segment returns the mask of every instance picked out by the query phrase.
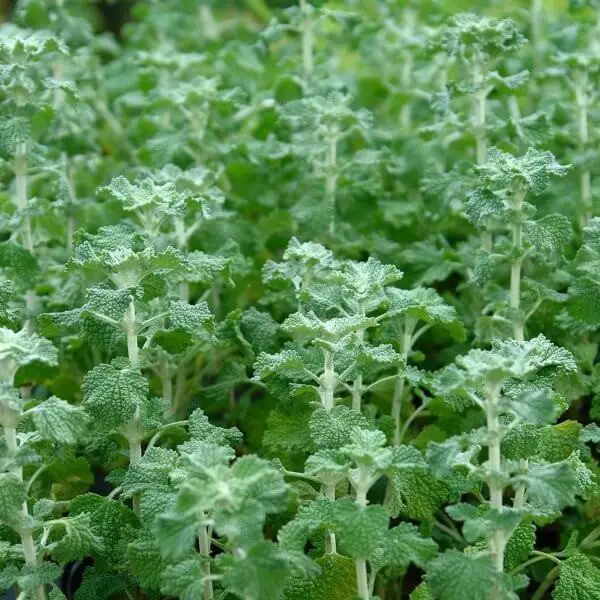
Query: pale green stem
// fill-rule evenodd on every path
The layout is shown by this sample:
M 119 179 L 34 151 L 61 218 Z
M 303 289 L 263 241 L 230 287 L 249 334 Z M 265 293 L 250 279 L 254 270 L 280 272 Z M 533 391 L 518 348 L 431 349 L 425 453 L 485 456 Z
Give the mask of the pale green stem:
M 357 412 L 361 412 L 362 402 L 362 395 L 364 391 L 363 384 L 363 377 L 362 373 L 359 373 L 353 383 L 351 391 L 352 399 L 352 409 Z M 363 344 L 365 333 L 365 329 L 361 329 L 357 331 L 357 337 L 359 344 Z M 363 317 L 365 316 L 365 312 L 364 301 L 359 301 L 359 315 Z
M 516 215 L 515 221 L 512 228 L 512 248 L 515 257 L 511 265 L 510 291 L 513 329 L 513 337 L 518 341 L 524 341 L 524 329 L 522 317 L 520 313 L 520 297 L 521 271 L 523 258 L 522 237 L 522 226 L 521 215 L 523 208 L 523 202 L 525 194 L 522 190 L 518 190 L 515 194 L 513 207 Z
M 129 362 L 132 369 L 139 369 L 140 365 L 138 344 L 136 322 L 136 317 L 135 302 L 132 296 L 124 318 L 124 328 L 126 333 L 128 353 Z
M 335 554 L 337 551 L 337 544 L 336 537 L 334 532 L 326 532 L 326 549 L 328 553 Z M 327 498 L 331 501 L 335 501 L 336 497 L 336 487 L 335 483 L 329 483 L 325 485 L 325 493 Z
M 218 21 L 215 18 L 211 8 L 208 4 L 202 3 L 199 8 L 199 14 L 205 36 L 211 41 L 218 40 L 220 36 L 220 29 Z
M 524 341 L 524 327 L 523 318 L 521 314 L 520 295 L 521 284 L 522 254 L 522 226 L 521 215 L 525 193 L 519 189 L 515 195 L 515 201 L 514 208 L 517 215 L 513 225 L 512 240 L 513 253 L 516 257 L 511 265 L 510 291 L 511 301 L 513 333 L 513 337 L 518 341 Z M 520 484 L 515 489 L 515 495 L 513 501 L 513 506 L 518 509 L 524 506 L 526 499 L 526 485 Z M 526 474 L 529 467 L 529 463 L 528 459 L 521 459 L 519 462 L 519 473 Z
M 585 549 L 599 537 L 600 537 L 600 524 L 594 530 L 583 539 L 579 545 L 580 548 Z
M 560 571 L 558 564 L 549 572 L 545 578 L 531 598 L 531 600 L 541 600 L 546 597 L 546 593 L 552 585 L 554 581 L 558 576 Z
M 472 117 L 472 125 L 475 138 L 476 162 L 479 166 L 487 161 L 487 147 L 486 122 L 486 92 L 483 88 L 484 80 L 484 72 L 482 62 L 478 60 L 473 63 L 473 80 L 476 90 L 473 96 Z
M 401 80 L 404 91 L 407 92 L 412 89 L 412 73 L 414 65 L 414 57 L 412 52 L 409 50 L 404 53 L 402 67 Z M 412 126 L 412 100 L 406 100 L 401 109 L 400 120 L 402 131 L 406 134 L 410 133 Z M 415 24 L 415 11 L 408 7 L 403 10 L 404 28 L 403 28 L 408 38 L 414 34 Z
M 188 424 L 187 420 L 180 421 L 168 423 L 162 426 L 152 437 L 149 441 L 146 447 L 146 452 L 155 446 L 157 442 L 160 438 L 165 432 L 167 430 L 171 428 L 178 427 L 182 427 Z
M 24 526 L 19 526 L 18 531 L 21 541 L 25 562 L 28 566 L 35 568 L 38 566 L 38 558 L 34 539 L 33 538 L 32 531 Z M 10 427 L 4 425 L 5 440 L 9 454 L 15 456 L 18 451 L 17 433 L 15 427 Z M 46 591 L 44 585 L 36 585 L 33 590 L 34 600 L 46 600 Z M 25 501 L 22 506 L 20 512 L 20 521 L 25 522 L 29 520 L 27 501 Z M 23 471 L 21 466 L 14 466 L 10 471 L 21 481 L 23 481 Z
M 162 354 L 160 361 L 160 377 L 163 399 L 167 402 L 169 407 L 167 410 L 172 412 L 173 408 L 173 385 L 171 369 L 169 364 L 168 355 Z
M 174 220 L 175 235 L 178 249 L 185 252 L 186 250 L 188 239 L 189 238 L 184 219 L 180 217 L 176 217 Z M 179 293 L 180 299 L 186 302 L 189 302 L 189 284 L 186 280 L 179 283 Z
M 314 68 L 314 24 L 313 19 L 308 10 L 308 5 L 306 0 L 300 0 L 300 8 L 303 15 L 303 21 L 301 31 L 302 54 L 304 74 L 306 79 L 310 77 Z
M 587 149 L 589 141 L 588 111 L 589 107 L 589 99 L 586 90 L 588 83 L 586 73 L 581 73 L 577 78 L 577 82 L 575 87 L 575 91 L 577 110 L 578 134 L 580 146 L 580 150 L 583 154 Z M 580 173 L 581 214 L 581 227 L 585 226 L 591 217 L 593 204 L 592 196 L 591 173 L 588 167 L 584 166 Z
M 136 320 L 135 302 L 132 296 L 124 318 L 124 328 L 126 333 L 129 363 L 132 369 L 140 369 L 140 364 Z M 139 425 L 140 411 L 138 406 L 132 420 L 127 424 L 126 433 L 130 450 L 129 462 L 133 466 L 142 459 L 142 449 Z M 133 499 L 133 508 L 135 513 L 139 515 L 140 507 L 140 499 L 138 494 L 134 494 Z
M 539 66 L 541 59 L 541 47 L 543 23 L 543 0 L 532 0 L 531 9 L 531 38 L 533 50 L 534 61 L 535 67 Z
M 414 318 L 406 316 L 402 340 L 401 351 L 403 360 L 403 364 L 399 370 L 392 399 L 392 417 L 394 421 L 394 444 L 399 446 L 401 438 L 401 418 L 402 402 L 404 397 L 405 387 L 405 380 L 404 371 L 412 346 L 414 329 L 417 323 Z
M 32 254 L 34 254 L 33 232 L 31 220 L 29 215 L 28 198 L 28 165 L 27 142 L 22 142 L 17 145 L 15 160 L 15 203 L 17 208 L 23 215 L 22 229 L 21 231 L 23 247 Z M 34 290 L 29 290 L 26 295 L 26 306 L 27 318 L 25 324 L 25 328 L 29 333 L 33 333 L 35 329 L 35 313 L 37 305 L 37 299 Z
M 324 360 L 324 371 L 321 377 L 321 384 L 319 392 L 323 406 L 328 411 L 333 409 L 334 405 L 334 395 L 337 379 L 334 368 L 334 356 L 332 351 L 326 348 L 323 348 Z
M 357 558 L 355 561 L 356 570 L 357 586 L 358 597 L 362 600 L 369 600 L 370 596 L 368 579 L 366 559 L 361 558 Z
M 75 226 L 75 222 L 74 217 L 71 212 L 67 217 L 67 250 L 73 250 L 73 245 Z
M 331 215 L 329 227 L 329 231 L 331 235 L 335 235 L 336 225 L 336 199 L 337 177 L 337 131 L 333 131 L 329 133 L 326 161 L 326 202 Z
M 23 240 L 23 247 L 33 254 L 34 250 L 32 227 L 30 217 L 28 213 L 28 169 L 27 142 L 22 142 L 17 145 L 16 154 L 16 167 L 15 171 L 16 179 L 15 183 L 16 189 L 16 204 L 18 209 L 23 212 L 23 228 L 22 232 Z
M 424 403 L 415 410 L 413 412 L 407 419 L 401 429 L 398 442 L 398 445 L 402 443 L 404 436 L 408 430 L 410 426 L 419 415 L 427 408 L 427 404 Z
M 203 559 L 201 566 L 204 579 L 204 583 L 203 600 L 213 600 L 214 596 L 213 586 L 213 582 L 211 578 L 211 567 L 210 563 Z M 205 559 L 210 558 L 210 541 L 207 527 L 203 525 L 200 527 L 198 535 L 199 551 L 201 557 Z
M 175 389 L 172 407 L 172 414 L 182 416 L 184 411 L 187 376 L 187 365 L 181 363 L 177 369 L 175 376 Z M 178 217 L 174 219 L 174 226 L 178 249 L 185 251 L 189 237 L 184 220 Z M 181 281 L 179 284 L 179 296 L 182 301 L 189 302 L 190 293 L 188 281 Z
M 175 375 L 175 386 L 173 410 L 173 414 L 176 416 L 184 416 L 187 400 L 186 394 L 187 394 L 187 364 L 181 364 L 178 369 Z
M 359 465 L 357 477 L 353 482 L 353 486 L 355 491 L 355 501 L 358 506 L 365 507 L 368 505 L 367 494 L 371 484 L 370 475 L 365 468 Z M 367 568 L 367 562 L 365 558 L 356 558 L 355 561 L 357 585 L 358 597 L 362 600 L 370 600 L 370 592 Z
M 482 60 L 476 60 L 473 64 L 472 76 L 474 85 L 476 89 L 473 95 L 471 119 L 473 131 L 475 139 L 475 150 L 476 164 L 481 165 L 485 163 L 487 159 L 488 144 L 486 130 L 486 101 L 487 95 L 485 89 L 483 89 L 484 81 L 484 68 Z M 481 241 L 482 247 L 486 252 L 491 252 L 492 248 L 492 239 L 491 232 L 485 227 L 481 234 Z
M 337 378 L 335 372 L 333 351 L 323 347 L 324 363 L 324 371 L 320 379 L 321 383 L 319 390 L 319 394 L 324 408 L 329 411 L 333 409 L 334 405 L 334 395 L 337 382 Z M 337 547 L 335 533 L 328 531 L 325 535 L 325 548 L 328 553 L 336 553 Z M 326 497 L 331 501 L 335 501 L 336 491 L 336 487 L 335 482 L 329 482 L 324 484 Z
M 490 475 L 488 481 L 491 508 L 496 511 L 501 512 L 503 508 L 503 486 L 497 482 L 497 478 L 502 472 L 501 441 L 501 435 L 498 408 L 500 389 L 496 386 L 490 386 L 486 392 L 486 410 L 487 430 L 489 438 L 488 445 Z M 502 573 L 504 569 L 504 557 L 507 541 L 507 531 L 498 528 L 490 534 L 489 541 L 493 556 L 493 561 L 495 569 L 498 573 Z M 495 589 L 493 595 L 493 600 L 500 600 L 500 589 Z

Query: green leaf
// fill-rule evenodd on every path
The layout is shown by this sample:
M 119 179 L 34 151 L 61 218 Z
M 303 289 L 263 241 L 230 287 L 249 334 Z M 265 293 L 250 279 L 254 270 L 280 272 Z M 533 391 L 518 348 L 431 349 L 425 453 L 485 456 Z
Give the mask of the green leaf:
M 123 425 L 134 416 L 135 412 L 140 408 L 147 396 L 148 390 L 148 383 L 145 377 L 138 371 L 130 369 L 119 369 L 111 365 L 101 364 L 87 373 L 83 380 L 84 406 L 94 420 L 95 424 L 105 430 L 113 430 Z
M 294 350 L 284 350 L 276 354 L 268 354 L 264 352 L 260 353 L 254 365 L 254 372 L 258 378 L 263 379 L 275 374 L 281 374 L 287 377 L 294 377 L 303 373 L 304 363 L 299 353 Z
M 575 476 L 567 461 L 557 463 L 536 465 L 532 465 L 527 474 L 516 477 L 514 482 L 526 484 L 530 503 L 536 507 L 551 511 L 559 511 L 568 506 L 575 505 L 576 481 Z
M 480 16 L 470 13 L 462 13 L 452 17 L 449 24 L 442 28 L 440 36 L 440 45 L 443 50 L 452 56 L 457 56 L 464 60 L 479 60 L 483 58 L 494 57 L 501 53 L 520 48 L 525 42 L 525 38 L 521 34 L 515 22 L 509 19 L 496 19 L 485 16 Z
M 315 409 L 311 416 L 309 424 L 310 436 L 316 450 L 327 449 L 337 449 L 349 443 L 351 439 L 351 433 L 354 427 L 363 428 L 367 429 L 368 425 L 366 420 L 361 414 L 342 405 L 338 405 L 329 411 L 321 407 Z
M 558 164 L 552 152 L 546 151 L 541 151 L 531 148 L 527 150 L 526 154 L 520 157 L 516 157 L 493 146 L 488 153 L 488 158 L 485 164 L 477 166 L 477 170 L 483 183 L 495 189 L 504 189 L 513 186 L 521 186 L 526 190 L 536 195 L 543 193 L 549 185 L 551 176 L 565 177 L 569 167 Z
M 572 228 L 568 219 L 564 215 L 552 214 L 543 217 L 536 221 L 529 221 L 525 224 L 524 233 L 528 242 L 536 248 L 543 256 L 548 257 L 560 255 L 571 240 L 572 236 Z
M 476 227 L 481 228 L 486 226 L 491 217 L 498 217 L 503 214 L 505 209 L 501 197 L 497 194 L 485 187 L 480 187 L 469 194 L 468 199 L 465 205 L 465 210 L 469 219 Z
M 518 417 L 525 424 L 541 425 L 553 421 L 556 417 L 556 395 L 550 390 L 546 388 L 541 390 L 529 390 L 509 400 L 507 404 L 508 410 Z
M 283 330 L 291 334 L 297 335 L 310 336 L 314 338 L 321 338 L 330 342 L 337 342 L 350 334 L 362 329 L 376 326 L 378 322 L 374 319 L 368 318 L 356 315 L 345 317 L 335 317 L 322 322 L 313 311 L 307 314 L 299 313 L 295 313 L 288 317 L 281 326 Z
M 600 443 L 600 427 L 595 423 L 590 423 L 581 430 L 581 434 L 580 438 L 582 442 L 587 443 L 592 443 L 596 444 Z
M 408 523 L 402 523 L 387 531 L 379 546 L 369 558 L 369 563 L 375 572 L 386 566 L 405 568 L 412 562 L 421 568 L 425 568 L 427 564 L 437 556 L 438 550 L 437 544 L 431 539 L 422 537 L 415 525 Z
M 535 546 L 536 538 L 536 527 L 530 523 L 521 523 L 515 530 L 510 537 L 507 544 L 505 552 L 505 571 L 510 572 L 526 560 L 531 554 Z
M 37 260 L 33 254 L 24 248 L 12 242 L 2 242 L 0 245 L 0 268 L 4 269 L 17 281 L 29 281 L 38 275 L 40 268 Z
M 568 459 L 571 454 L 579 448 L 580 438 L 582 429 L 581 424 L 575 421 L 568 420 L 555 425 L 546 426 L 540 432 L 540 454 L 547 462 L 557 462 Z
M 132 593 L 137 583 L 131 580 L 133 579 L 121 573 L 117 573 L 108 571 L 103 571 L 98 565 L 85 570 L 82 583 L 75 593 L 74 600 L 105 600 L 119 594 Z
M 453 519 L 460 521 L 464 521 L 463 532 L 466 541 L 470 543 L 474 543 L 481 539 L 486 537 L 489 533 L 499 530 L 509 532 L 518 526 L 522 518 L 522 512 L 504 506 L 503 511 L 491 510 L 481 510 L 481 508 L 468 504 L 460 504 L 447 507 L 446 510 Z
M 313 414 L 313 410 L 310 405 L 302 403 L 297 403 L 288 409 L 277 408 L 270 412 L 267 418 L 267 426 L 263 438 L 263 445 L 275 452 L 286 451 L 294 452 L 299 451 L 307 451 L 311 446 L 311 437 L 309 431 L 309 422 Z
M 162 576 L 162 580 L 161 591 L 169 596 L 178 597 L 184 600 L 191 600 L 202 597 L 204 592 L 204 582 L 200 562 L 197 557 L 193 557 L 172 565 L 167 565 Z
M 435 600 L 426 582 L 422 582 L 410 595 L 410 600 Z
M 319 571 L 308 557 L 301 553 L 285 551 L 268 541 L 261 541 L 251 547 L 246 555 L 240 558 L 232 558 L 222 554 L 223 560 L 219 562 L 225 569 L 223 580 L 225 588 L 241 597 L 245 597 L 251 600 L 279 600 L 282 596 L 288 578 L 293 575 L 301 574 L 306 575 L 315 574 Z
M 552 594 L 553 600 L 593 600 L 600 597 L 600 570 L 583 554 L 577 553 L 562 563 L 559 569 L 559 577 Z
M 212 425 L 202 409 L 196 409 L 190 416 L 188 420 L 188 430 L 192 439 L 199 440 L 210 444 L 236 447 L 242 442 L 243 436 L 240 430 L 234 427 L 228 428 L 224 428 Z
M 59 578 L 61 574 L 61 568 L 57 564 L 45 560 L 42 564 L 36 565 L 25 564 L 22 569 L 17 579 L 18 587 L 31 597 L 34 596 L 36 586 L 45 586 L 49 584 L 54 584 Z
M 169 306 L 169 317 L 172 327 L 193 333 L 200 329 L 205 329 L 210 330 L 214 329 L 213 316 L 205 301 L 192 305 L 182 301 L 172 301 Z
M 50 552 L 54 558 L 63 564 L 73 561 L 80 560 L 90 555 L 98 555 L 104 552 L 103 540 L 95 534 L 92 525 L 91 515 L 83 513 L 73 517 L 61 519 L 53 522 L 54 526 L 64 528 L 64 532 L 59 540 L 49 545 Z
M 487 555 L 471 556 L 454 549 L 451 549 L 440 555 L 429 563 L 427 571 L 427 583 L 435 598 L 439 600 L 489 600 L 490 591 L 496 586 L 503 585 L 494 567 L 491 556 Z
M 396 282 L 402 278 L 403 273 L 393 265 L 385 265 L 371 257 L 365 262 L 349 261 L 344 262 L 341 270 L 334 270 L 328 279 L 333 282 L 341 283 L 347 292 L 360 301 L 371 299 L 381 292 L 384 287 Z
M 135 576 L 139 578 L 141 586 L 150 590 L 157 590 L 161 588 L 161 583 L 167 580 L 166 570 L 168 567 L 162 557 L 155 537 L 151 531 L 146 530 L 142 530 L 141 534 L 132 542 L 127 545 L 127 559 Z M 190 569 L 195 573 L 195 569 Z M 164 587 L 168 587 L 167 582 Z
M 35 407 L 31 412 L 35 427 L 41 438 L 64 444 L 74 444 L 81 439 L 82 434 L 86 431 L 88 420 L 87 416 L 81 407 L 77 407 L 57 398 L 52 396 Z
M 577 370 L 576 362 L 570 352 L 553 344 L 542 334 L 523 343 L 512 339 L 506 340 L 493 340 L 491 350 L 472 349 L 467 355 L 458 358 L 456 362 L 472 380 L 477 381 L 483 380 L 501 382 L 510 378 L 522 378 L 530 376 L 539 370 L 551 367 L 567 372 Z
M 425 323 L 439 325 L 448 330 L 453 337 L 458 340 L 464 339 L 465 333 L 464 327 L 458 318 L 456 310 L 453 306 L 446 304 L 437 292 L 430 288 L 418 287 L 410 290 L 406 290 L 395 288 L 388 288 L 386 292 L 390 302 L 387 314 L 391 316 L 402 315 L 409 315 L 414 318 Z
M 6 328 L 0 328 L 0 368 L 4 369 L 5 376 L 10 383 L 18 368 L 31 363 L 38 362 L 53 366 L 57 364 L 58 352 L 51 342 L 35 334 L 30 334 L 24 330 L 16 332 Z
M 177 191 L 175 182 L 158 183 L 151 177 L 144 178 L 137 184 L 133 184 L 121 175 L 111 180 L 110 185 L 98 188 L 98 194 L 105 195 L 119 202 L 125 211 L 143 211 L 148 208 L 154 210 L 161 216 L 170 216 L 179 215 L 183 213 L 187 196 Z
M 315 560 L 316 565 L 320 571 L 318 575 L 311 577 L 291 577 L 286 584 L 283 596 L 284 600 L 346 600 L 355 596 L 357 592 L 356 583 L 355 562 L 350 558 L 336 554 L 327 554 Z
M 119 501 L 105 498 L 92 493 L 87 493 L 74 498 L 70 504 L 70 513 L 72 517 L 79 517 L 84 514 L 88 519 L 93 535 L 100 540 L 100 544 L 91 548 L 91 555 L 102 564 L 113 568 L 120 564 L 124 561 L 127 544 L 134 535 L 135 530 L 139 527 L 138 519 L 131 510 Z
M 21 519 L 22 505 L 26 498 L 25 486 L 15 475 L 7 473 L 0 473 L 0 520 L 6 524 L 17 525 Z
M 341 500 L 333 506 L 334 514 L 335 530 L 339 537 L 339 542 L 344 553 L 354 558 L 367 558 L 373 554 L 381 541 L 385 536 L 388 529 L 388 516 L 383 507 L 376 505 L 362 507 L 350 500 Z

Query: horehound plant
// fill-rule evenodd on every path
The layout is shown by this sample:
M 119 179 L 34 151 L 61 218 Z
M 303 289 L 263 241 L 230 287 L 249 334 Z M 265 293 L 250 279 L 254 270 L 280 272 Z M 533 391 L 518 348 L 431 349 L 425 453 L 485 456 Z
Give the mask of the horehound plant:
M 483 3 L 463 15 L 451 2 L 305 0 L 292 2 L 136 0 L 126 24 L 111 23 L 119 2 L 19 0 L 0 34 L 0 272 L 0 320 L 0 592 L 19 600 L 99 600 L 157 598 L 226 600 L 563 600 L 600 598 L 598 503 L 600 227 L 593 204 L 597 193 L 595 138 L 598 1 Z

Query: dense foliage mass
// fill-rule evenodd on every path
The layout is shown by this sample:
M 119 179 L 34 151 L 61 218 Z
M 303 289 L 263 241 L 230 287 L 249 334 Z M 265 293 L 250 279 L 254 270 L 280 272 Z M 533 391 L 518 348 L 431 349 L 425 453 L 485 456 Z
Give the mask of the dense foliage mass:
M 236 7 L 212 0 L 140 0 L 119 38 L 98 32 L 94 3 L 84 0 L 22 0 L 0 32 L 0 434 L 0 591 L 18 600 L 180 599 L 185 600 L 600 600 L 600 488 L 598 458 L 600 403 L 600 227 L 598 130 L 600 82 L 600 3 L 590 0 L 567 4 L 478 2 L 477 14 L 463 13 L 459 2 L 392 0 L 308 2 L 272 9 L 257 1 Z

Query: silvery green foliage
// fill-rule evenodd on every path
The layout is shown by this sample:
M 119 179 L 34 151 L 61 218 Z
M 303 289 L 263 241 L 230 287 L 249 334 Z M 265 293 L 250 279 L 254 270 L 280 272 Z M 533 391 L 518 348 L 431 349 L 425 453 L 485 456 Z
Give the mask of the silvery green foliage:
M 510 5 L 485 1 L 466 14 L 439 0 L 298 1 L 285 8 L 263 0 L 138 0 L 117 35 L 101 31 L 105 4 L 73 0 L 20 0 L 0 32 L 0 392 L 0 593 L 14 591 L 18 600 L 100 600 L 166 596 L 183 600 L 489 600 L 594 599 L 600 595 L 597 457 L 599 436 L 598 297 L 600 285 L 596 171 L 598 8 L 595 2 L 572 2 L 560 12 L 549 1 Z

